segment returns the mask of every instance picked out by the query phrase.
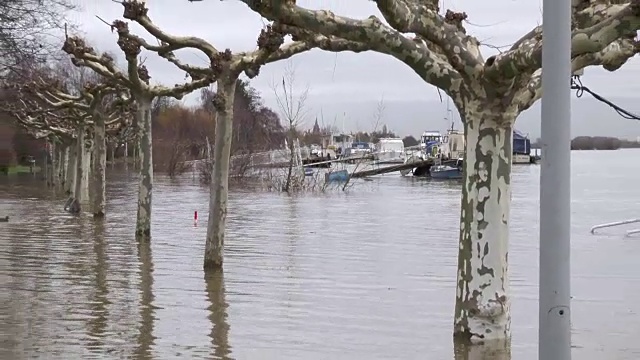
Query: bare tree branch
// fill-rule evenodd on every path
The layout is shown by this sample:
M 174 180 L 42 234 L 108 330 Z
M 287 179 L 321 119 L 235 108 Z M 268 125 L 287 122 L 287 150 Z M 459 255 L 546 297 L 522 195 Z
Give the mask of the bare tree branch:
M 615 13 L 588 27 L 575 29 L 572 35 L 572 58 L 587 54 L 592 54 L 603 50 L 610 44 L 621 37 L 635 37 L 638 29 L 640 29 L 640 1 L 633 0 L 628 4 L 623 6 Z M 542 36 L 541 31 L 539 34 L 519 43 L 513 50 L 487 59 L 485 73 L 490 77 L 513 78 L 523 73 L 531 73 L 542 67 Z
M 368 44 L 372 50 L 394 56 L 409 66 L 426 81 L 448 92 L 453 88 L 458 90 L 462 82 L 462 77 L 452 64 L 443 60 L 443 58 L 430 49 L 424 42 L 415 41 L 405 36 L 402 32 L 384 24 L 381 20 L 373 16 L 365 20 L 359 20 L 338 16 L 328 11 L 316 11 L 303 8 L 296 5 L 291 1 L 241 0 L 252 9 L 271 20 L 291 26 L 306 29 L 325 36 L 330 36 L 355 42 Z
M 18 67 L 25 61 L 43 62 L 54 52 L 51 46 L 52 42 L 50 38 L 53 31 L 62 29 L 66 21 L 66 13 L 75 8 L 72 1 L 66 0 L 2 0 L 0 4 L 0 71 L 11 70 Z
M 572 60 L 572 71 L 576 71 L 589 66 L 601 66 L 609 71 L 616 71 L 630 58 L 640 53 L 640 41 L 631 39 L 623 39 L 612 43 L 605 49 L 597 53 L 580 55 Z M 526 88 L 522 89 L 520 94 L 515 97 L 518 102 L 519 111 L 523 111 L 529 108 L 538 100 L 542 97 L 542 85 L 541 87 L 542 74 L 542 70 L 537 70 L 533 75 L 528 83 Z
M 286 59 L 296 54 L 307 51 L 313 48 L 319 48 L 331 51 L 351 51 L 358 52 L 370 50 L 368 45 L 336 38 L 311 34 L 278 24 L 274 26 L 269 25 L 261 31 L 257 43 L 257 49 L 253 51 L 234 54 L 228 49 L 220 51 L 205 40 L 197 37 L 182 37 L 169 34 L 161 30 L 148 16 L 148 10 L 143 2 L 136 0 L 127 0 L 120 2 L 124 8 L 124 17 L 134 21 L 139 24 L 148 32 L 159 40 L 159 45 L 151 45 L 143 39 L 130 33 L 125 23 L 121 22 L 114 22 L 113 28 L 117 29 L 120 38 L 157 54 L 187 73 L 194 80 L 204 80 L 214 83 L 226 68 L 231 74 L 244 72 L 251 78 L 258 74 L 260 66 L 275 61 Z M 199 50 L 207 56 L 210 62 L 209 67 L 203 67 L 188 65 L 179 61 L 173 51 L 187 48 Z M 297 41 L 284 45 L 284 38 L 287 33 L 292 33 Z

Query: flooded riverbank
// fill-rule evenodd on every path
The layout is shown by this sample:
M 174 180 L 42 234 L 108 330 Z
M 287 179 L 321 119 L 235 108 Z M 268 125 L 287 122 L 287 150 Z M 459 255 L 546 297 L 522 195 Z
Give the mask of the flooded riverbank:
M 0 178 L 0 216 L 11 215 L 10 223 L 0 223 L 0 359 L 24 359 L 48 353 L 51 358 L 117 358 L 162 359 L 179 357 L 209 359 L 389 359 L 454 359 L 454 346 L 451 336 L 455 285 L 460 185 L 391 176 L 351 187 L 349 191 L 291 197 L 272 193 L 234 192 L 230 198 L 225 274 L 205 277 L 201 269 L 206 226 L 208 190 L 189 177 L 177 182 L 158 176 L 154 196 L 153 239 L 150 247 L 139 248 L 134 240 L 136 188 L 135 174 L 114 170 L 108 173 L 108 214 L 105 224 L 95 224 L 90 216 L 76 218 L 62 212 L 63 200 L 57 199 L 37 181 Z M 581 359 L 637 359 L 640 349 L 633 335 L 640 330 L 640 305 L 635 299 L 640 293 L 640 275 L 636 270 L 640 239 L 624 238 L 622 229 L 604 229 L 601 235 L 589 235 L 591 225 L 640 216 L 640 191 L 636 180 L 640 170 L 633 165 L 640 151 L 628 150 L 607 152 L 573 152 L 572 289 L 573 299 L 574 357 Z M 515 166 L 513 173 L 512 242 L 509 256 L 513 297 L 512 359 L 537 359 L 538 203 L 539 166 Z M 198 210 L 201 224 L 193 226 L 193 212 Z

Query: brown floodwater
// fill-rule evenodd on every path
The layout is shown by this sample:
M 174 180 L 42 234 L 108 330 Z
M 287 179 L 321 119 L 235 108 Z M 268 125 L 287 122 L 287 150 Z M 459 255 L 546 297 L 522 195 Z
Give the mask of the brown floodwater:
M 0 178 L 0 216 L 11 215 L 9 223 L 0 223 L 0 359 L 50 358 L 221 359 L 468 359 L 460 348 L 455 356 L 451 333 L 454 302 L 460 185 L 390 176 L 355 185 L 348 191 L 290 197 L 281 194 L 237 191 L 231 194 L 224 274 L 203 275 L 202 261 L 207 215 L 208 191 L 189 175 L 176 182 L 157 175 L 154 193 L 153 238 L 151 245 L 139 247 L 134 238 L 137 181 L 134 172 L 115 168 L 108 173 L 108 217 L 104 223 L 96 223 L 88 216 L 74 217 L 61 211 L 65 202 L 32 177 Z M 640 216 L 639 169 L 635 166 L 640 150 L 603 152 L 573 152 L 572 287 L 573 354 L 576 359 L 639 359 L 640 345 L 635 336 L 640 332 L 640 274 L 638 270 L 640 238 L 624 238 L 625 228 L 609 229 L 592 236 L 588 229 L 595 224 Z M 520 165 L 513 169 L 513 206 L 511 223 L 512 345 L 512 359 L 537 359 L 538 206 L 539 166 Z M 197 210 L 202 223 L 194 227 L 193 212 Z

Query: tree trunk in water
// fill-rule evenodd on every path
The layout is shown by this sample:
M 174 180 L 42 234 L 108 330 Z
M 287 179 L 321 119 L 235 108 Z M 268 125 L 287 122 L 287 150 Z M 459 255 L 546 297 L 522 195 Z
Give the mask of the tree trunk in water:
M 76 160 L 74 188 L 73 197 L 78 204 L 79 205 L 83 204 L 84 201 L 83 196 L 84 195 L 83 188 L 83 174 L 85 159 L 85 153 L 84 149 L 85 145 L 85 130 L 83 125 L 78 127 L 77 135 L 76 150 Z M 81 212 L 81 206 L 80 209 Z
M 509 221 L 511 197 L 510 180 L 512 152 L 512 130 L 516 114 L 499 111 L 482 110 L 492 108 L 488 106 L 468 106 L 464 116 L 466 145 L 465 151 L 459 246 L 456 301 L 454 323 L 454 337 L 472 343 L 498 341 L 503 341 L 510 338 L 510 308 L 508 266 Z M 470 109 L 479 110 L 473 113 Z
M 94 128 L 94 137 L 92 171 L 92 210 L 94 218 L 101 218 L 105 216 L 106 194 L 106 180 L 105 176 L 106 168 L 106 160 L 107 152 L 106 145 L 105 124 L 104 119 L 101 113 L 97 112 L 93 114 Z
M 290 153 L 289 165 L 285 185 L 283 191 L 289 193 L 291 185 L 292 179 L 294 162 L 297 155 L 295 151 L 295 148 L 293 132 L 293 124 L 290 125 L 288 140 L 289 141 L 288 145 Z
M 233 114 L 234 97 L 237 78 L 232 76 L 219 79 L 217 83 L 218 87 L 214 104 L 216 111 L 215 143 L 213 171 L 210 186 L 210 195 L 209 212 L 204 261 L 204 269 L 222 269 L 224 249 L 224 239 L 227 209 L 229 172 L 232 136 Z
M 58 189 L 60 185 L 60 170 L 61 152 L 60 150 L 62 145 L 56 142 L 52 142 L 52 152 L 51 150 L 52 158 L 51 185 L 56 189 Z
M 139 165 L 140 160 L 138 155 L 140 151 L 140 144 L 141 138 L 137 137 L 136 138 L 134 143 L 133 152 L 133 158 L 132 156 L 133 164 L 133 168 L 136 169 L 138 168 L 138 163 Z M 143 125 L 138 125 L 141 126 Z
M 59 170 L 57 175 L 59 178 L 60 189 L 61 187 L 63 189 L 68 181 L 67 175 L 67 171 L 69 160 L 69 147 L 67 143 L 62 143 L 59 147 Z
M 52 141 L 47 143 L 47 152 L 44 158 L 44 164 L 47 170 L 46 173 L 46 179 L 48 187 L 56 187 L 54 182 L 55 178 L 56 158 L 56 149 L 55 142 Z M 51 160 L 51 164 L 49 166 L 49 159 Z
M 57 143 L 53 152 L 54 156 L 53 167 L 53 184 L 55 189 L 58 190 L 64 183 L 62 170 L 64 166 L 64 145 L 61 143 Z
M 491 341 L 488 343 L 481 346 L 465 343 L 454 343 L 454 360 L 512 360 L 510 342 L 507 338 L 501 341 Z
M 139 141 L 137 148 L 139 149 L 138 156 L 140 173 L 138 203 L 136 229 L 136 239 L 143 241 L 149 241 L 151 236 L 151 220 L 152 198 L 153 174 L 152 149 L 151 106 L 152 99 L 142 96 L 135 99 L 138 101 L 137 116 L 139 136 L 137 137 Z
M 82 194 L 81 198 L 83 203 L 90 204 L 90 178 L 92 147 L 92 133 L 91 131 L 88 137 L 85 133 L 85 139 L 83 149 L 82 163 L 81 184 L 81 188 Z M 86 131 L 86 127 L 82 127 Z
M 78 147 L 77 142 L 77 138 L 71 142 L 68 148 L 68 158 L 66 171 L 66 175 L 65 190 L 70 196 L 75 197 L 74 192 L 75 192 L 76 176 Z

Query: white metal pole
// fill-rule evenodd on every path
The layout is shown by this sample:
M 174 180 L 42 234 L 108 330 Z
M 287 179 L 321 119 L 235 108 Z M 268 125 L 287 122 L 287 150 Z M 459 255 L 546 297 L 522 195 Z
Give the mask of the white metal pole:
M 542 154 L 540 189 L 540 267 L 539 290 L 539 360 L 571 360 L 570 289 L 570 124 L 571 30 L 571 0 L 543 0 L 543 53 L 541 130 Z

